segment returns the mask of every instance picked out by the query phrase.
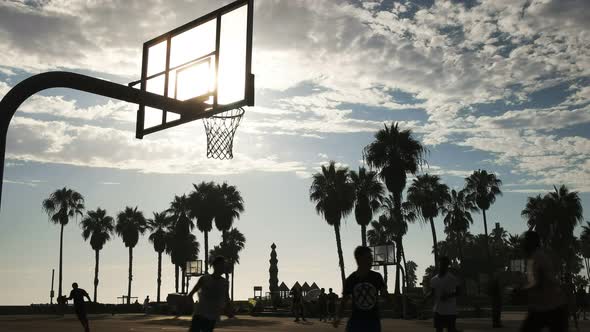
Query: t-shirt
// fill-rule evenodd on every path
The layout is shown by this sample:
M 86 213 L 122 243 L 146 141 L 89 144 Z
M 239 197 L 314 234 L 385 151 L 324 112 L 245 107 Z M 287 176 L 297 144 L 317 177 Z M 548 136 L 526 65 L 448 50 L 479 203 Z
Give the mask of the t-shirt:
M 356 320 L 376 320 L 380 319 L 378 306 L 379 292 L 386 289 L 386 285 L 381 275 L 374 271 L 368 271 L 367 275 L 361 276 L 356 272 L 352 273 L 345 281 L 343 295 L 346 296 L 351 295 L 353 305 L 351 319 Z
M 443 295 L 449 295 L 456 292 L 458 284 L 457 279 L 449 271 L 443 276 L 437 275 L 431 279 L 430 285 L 433 290 L 434 294 L 434 304 L 433 311 L 441 315 L 457 315 L 456 297 L 451 297 L 444 300 L 442 299 Z
M 331 293 L 327 294 L 327 300 L 329 305 L 335 305 L 338 298 L 338 295 L 334 293 Z
M 534 311 L 548 311 L 561 306 L 567 303 L 565 295 L 560 288 L 557 279 L 557 274 L 555 270 L 551 256 L 540 249 L 537 249 L 527 263 L 528 294 L 529 310 Z M 543 278 L 543 280 L 538 279 Z
M 88 294 L 85 290 L 80 288 L 72 289 L 70 293 L 69 298 L 73 299 L 74 303 L 74 306 L 81 307 L 79 306 L 84 306 L 84 297 L 89 295 Z
M 320 305 L 325 305 L 327 302 L 327 294 L 323 293 L 321 293 L 318 297 L 318 303 L 322 304 Z
M 201 284 L 198 294 L 199 301 L 195 306 L 195 314 L 199 315 L 210 320 L 218 320 L 226 304 L 226 299 L 229 286 L 227 280 L 220 276 L 204 275 L 199 281 Z

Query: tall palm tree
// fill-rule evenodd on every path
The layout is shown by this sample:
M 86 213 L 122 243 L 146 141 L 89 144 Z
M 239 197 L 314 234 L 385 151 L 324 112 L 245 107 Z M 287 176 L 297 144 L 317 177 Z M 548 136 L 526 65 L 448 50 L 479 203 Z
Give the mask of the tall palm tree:
M 590 280 L 590 222 L 586 222 L 586 225 L 582 226 L 582 231 L 580 237 L 580 244 L 581 254 L 583 258 L 586 271 L 588 280 Z
M 435 265 L 438 269 L 438 256 L 436 230 L 434 224 L 434 220 L 443 209 L 443 208 L 449 199 L 449 189 L 447 185 L 440 182 L 440 176 L 425 174 L 417 176 L 413 181 L 407 192 L 408 200 L 421 216 L 423 221 L 430 223 L 433 240 L 433 248 Z
M 407 271 L 406 261 L 403 243 L 403 238 L 407 232 L 409 223 L 413 223 L 416 219 L 416 215 L 409 202 L 402 203 L 401 215 L 401 219 L 396 216 L 395 197 L 391 194 L 383 199 L 381 208 L 388 223 L 389 223 L 388 228 L 390 232 L 392 232 L 391 236 L 396 245 L 396 261 L 399 262 L 403 261 L 403 270 Z M 400 288 L 400 272 L 401 268 L 400 264 L 396 264 L 396 271 L 395 294 L 399 294 Z M 407 286 L 408 281 L 406 272 L 404 280 Z
M 157 274 L 157 302 L 160 302 L 161 279 L 162 263 L 162 253 L 166 250 L 167 238 L 166 240 L 167 233 L 167 229 L 170 227 L 172 220 L 169 215 L 165 212 L 158 213 L 154 211 L 153 218 L 147 220 L 147 227 L 151 232 L 148 239 L 153 244 L 154 250 L 158 253 Z
M 130 302 L 131 295 L 132 275 L 133 249 L 138 242 L 140 235 L 144 234 L 147 228 L 147 222 L 142 212 L 136 207 L 134 208 L 127 206 L 124 211 L 119 212 L 117 216 L 117 222 L 115 228 L 116 232 L 122 239 L 129 252 L 129 260 L 128 289 L 127 304 L 131 303 Z
M 354 212 L 357 223 L 361 226 L 361 240 L 363 246 L 366 246 L 366 227 L 369 224 L 373 217 L 373 212 L 380 207 L 384 192 L 384 188 L 377 178 L 377 173 L 373 171 L 368 171 L 363 167 L 359 167 L 358 173 L 354 171 L 349 172 L 355 191 L 355 207 Z
M 480 169 L 473 172 L 469 177 L 465 178 L 465 188 L 475 202 L 478 208 L 482 211 L 486 244 L 486 253 L 488 260 L 488 267 L 492 267 L 491 256 L 489 246 L 488 226 L 487 225 L 486 212 L 495 201 L 497 196 L 501 196 L 502 194 L 501 189 L 502 181 L 496 177 L 496 175 Z
M 197 228 L 204 234 L 204 245 L 205 253 L 209 252 L 208 245 L 208 234 L 212 229 L 214 220 L 217 214 L 221 209 L 221 196 L 219 188 L 214 182 L 202 182 L 197 185 L 193 184 L 194 190 L 189 195 L 190 217 L 196 219 Z M 208 272 L 208 255 L 205 254 L 205 262 L 204 266 L 206 275 Z
M 210 251 L 211 263 L 215 257 L 220 255 L 224 257 L 227 265 L 225 273 L 226 275 L 226 279 L 230 279 L 228 275 L 230 272 L 232 276 L 231 283 L 231 299 L 233 302 L 235 268 L 234 270 L 235 264 L 239 264 L 240 260 L 240 252 L 245 248 L 246 238 L 238 229 L 233 228 L 221 235 L 223 238 L 221 244 L 215 247 Z
M 83 230 L 82 235 L 85 241 L 90 238 L 90 243 L 92 248 L 95 252 L 95 265 L 94 288 L 94 297 L 93 295 L 94 302 L 97 302 L 97 289 L 99 282 L 98 274 L 99 272 L 99 256 L 100 250 L 102 250 L 105 243 L 110 240 L 110 236 L 113 232 L 114 228 L 114 219 L 110 216 L 107 215 L 106 210 L 98 208 L 96 211 L 88 211 L 86 217 L 82 219 L 81 224 Z
M 351 182 L 348 168 L 344 167 L 336 167 L 335 162 L 331 160 L 328 166 L 323 165 L 320 172 L 313 175 L 313 180 L 310 189 L 310 200 L 316 204 L 315 208 L 317 213 L 323 216 L 326 221 L 329 225 L 334 227 L 340 268 L 342 285 L 344 286 L 345 276 L 345 271 L 340 232 L 341 219 L 347 216 L 352 211 L 354 204 L 354 188 Z
M 465 190 L 457 191 L 453 189 L 450 194 L 449 199 L 443 207 L 442 212 L 444 216 L 445 232 L 448 235 L 452 234 L 456 241 L 461 267 L 463 266 L 464 254 L 463 255 L 464 237 L 473 223 L 473 220 L 470 212 L 476 211 L 475 203 L 471 200 Z
M 189 241 L 187 238 L 188 234 L 194 229 L 195 225 L 190 217 L 191 213 L 191 207 L 189 198 L 185 195 L 179 196 L 175 195 L 174 199 L 170 204 L 170 208 L 165 211 L 171 214 L 171 223 L 168 229 L 166 240 L 167 244 L 166 253 L 170 255 L 173 264 L 175 268 L 175 290 L 177 294 L 179 291 L 179 280 L 180 270 L 184 267 L 188 253 L 182 250 L 186 250 L 187 246 L 183 245 L 183 241 Z M 184 281 L 184 275 L 181 279 Z
M 42 205 L 43 210 L 47 213 L 50 221 L 55 224 L 60 224 L 61 227 L 60 232 L 59 267 L 58 288 L 58 299 L 62 299 L 62 282 L 63 278 L 62 274 L 63 262 L 63 234 L 64 228 L 69 222 L 70 218 L 74 218 L 78 215 L 83 216 L 84 206 L 84 199 L 81 194 L 71 189 L 65 188 L 55 190 L 47 199 L 43 200 Z
M 216 228 L 224 234 L 231 229 L 232 226 L 235 219 L 239 219 L 241 214 L 244 210 L 244 206 L 243 199 L 240 192 L 234 186 L 224 183 L 218 187 L 220 198 L 220 207 L 215 216 L 215 222 Z
M 367 237 L 369 245 L 374 246 L 389 244 L 393 243 L 396 239 L 393 232 L 392 228 L 392 224 L 387 215 L 383 214 L 378 219 L 378 221 L 372 221 L 370 224 L 371 228 L 367 231 Z M 384 280 L 387 284 L 388 274 L 387 265 L 384 265 Z M 398 274 L 396 279 L 399 279 L 399 272 Z M 398 284 L 397 280 L 395 284 Z

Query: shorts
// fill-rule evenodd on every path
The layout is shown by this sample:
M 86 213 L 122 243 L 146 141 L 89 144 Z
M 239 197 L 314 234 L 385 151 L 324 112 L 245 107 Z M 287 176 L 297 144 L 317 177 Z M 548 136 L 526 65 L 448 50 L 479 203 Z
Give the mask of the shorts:
M 446 328 L 449 331 L 455 331 L 456 329 L 456 322 L 457 316 L 455 315 L 442 315 L 438 313 L 434 313 L 434 328 L 437 329 L 442 329 Z
M 567 306 L 563 306 L 561 307 L 547 311 L 529 311 L 525 320 L 521 328 L 521 332 L 531 332 L 542 331 L 546 326 L 552 332 L 568 331 L 568 313 Z
M 84 321 L 87 320 L 87 316 L 86 309 L 83 307 L 75 307 L 74 310 L 77 317 L 80 321 Z
M 380 320 L 366 320 L 350 319 L 347 324 L 346 328 L 346 332 L 381 332 L 381 325 Z
M 191 326 L 189 330 L 189 332 L 211 332 L 214 330 L 216 322 L 215 320 L 211 320 L 198 315 L 196 315 L 192 317 Z

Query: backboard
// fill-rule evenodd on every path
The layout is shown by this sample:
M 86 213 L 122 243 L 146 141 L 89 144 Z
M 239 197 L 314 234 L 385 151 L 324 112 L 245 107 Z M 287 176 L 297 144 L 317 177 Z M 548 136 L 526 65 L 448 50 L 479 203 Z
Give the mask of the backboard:
M 392 244 L 379 245 L 370 247 L 373 254 L 373 266 L 392 265 L 396 264 L 395 259 L 395 246 L 392 242 Z
M 194 112 L 188 114 L 174 109 L 159 110 L 140 104 L 137 117 L 136 137 L 141 139 L 145 135 L 198 119 L 206 118 L 230 110 L 254 105 L 254 77 L 251 72 L 252 48 L 253 0 L 238 0 L 175 29 L 144 43 L 140 86 L 141 90 L 180 100 L 194 105 Z
M 200 276 L 204 274 L 203 267 L 203 261 L 201 260 L 198 260 L 194 261 L 190 261 L 186 262 L 186 274 L 189 276 Z

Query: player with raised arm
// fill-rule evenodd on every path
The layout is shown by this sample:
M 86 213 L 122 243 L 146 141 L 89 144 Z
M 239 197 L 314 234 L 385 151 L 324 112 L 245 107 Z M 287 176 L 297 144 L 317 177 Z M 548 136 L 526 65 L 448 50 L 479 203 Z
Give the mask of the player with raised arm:
M 342 299 L 337 314 L 336 318 L 333 323 L 334 327 L 338 327 L 341 318 L 348 301 L 352 298 L 352 313 L 346 328 L 347 332 L 381 332 L 381 327 L 379 305 L 378 300 L 379 294 L 387 300 L 387 288 L 382 276 L 378 273 L 371 270 L 372 262 L 372 253 L 369 247 L 360 246 L 355 249 L 354 254 L 358 269 L 354 272 L 345 280 Z
M 213 275 L 206 274 L 202 276 L 188 295 L 191 299 L 196 292 L 198 295 L 199 299 L 195 306 L 190 329 L 189 332 L 212 332 L 221 314 L 225 312 L 228 317 L 233 317 L 233 312 L 229 295 L 229 285 L 227 280 L 222 277 L 225 269 L 225 259 L 219 255 L 213 261 Z
M 88 302 L 91 302 L 91 298 L 90 298 L 88 293 L 83 289 L 79 288 L 77 283 L 75 281 L 72 285 L 72 289 L 69 296 L 67 300 L 74 300 L 74 310 L 77 317 L 81 323 L 83 327 L 85 332 L 90 332 L 89 326 L 89 322 L 87 316 L 84 298 L 85 296 L 88 300 Z

